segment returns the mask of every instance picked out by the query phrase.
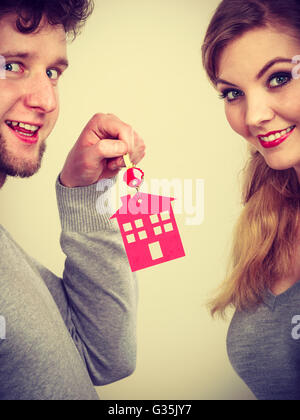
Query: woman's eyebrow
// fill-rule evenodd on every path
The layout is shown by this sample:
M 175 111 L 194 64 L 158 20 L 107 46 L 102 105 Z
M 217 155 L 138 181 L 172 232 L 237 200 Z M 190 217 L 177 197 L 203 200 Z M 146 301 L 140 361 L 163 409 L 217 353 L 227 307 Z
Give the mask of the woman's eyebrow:
M 267 70 L 277 63 L 283 62 L 287 62 L 292 64 L 292 59 L 290 58 L 276 57 L 268 62 L 262 69 L 258 74 L 256 77 L 257 81 L 258 80 L 265 74 Z
M 215 83 L 217 84 L 215 85 L 220 84 L 222 84 L 220 83 L 231 86 L 238 88 L 238 86 L 223 79 L 217 79 Z
M 288 58 L 280 57 L 276 57 L 268 62 L 256 76 L 256 80 L 259 80 L 266 72 L 269 69 L 274 65 L 281 62 L 285 62 L 292 63 L 292 59 Z M 238 88 L 238 86 L 223 79 L 217 79 L 215 83 L 216 83 L 216 85 L 221 83 L 227 85 L 232 86 Z

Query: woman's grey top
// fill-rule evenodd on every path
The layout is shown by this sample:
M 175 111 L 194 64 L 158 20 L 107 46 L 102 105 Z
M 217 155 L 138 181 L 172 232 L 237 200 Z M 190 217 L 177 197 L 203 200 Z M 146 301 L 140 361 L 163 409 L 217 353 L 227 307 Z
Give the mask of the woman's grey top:
M 227 346 L 229 358 L 234 369 L 259 400 L 300 400 L 300 281 L 285 292 L 278 296 L 273 295 L 270 291 L 267 291 L 263 302 L 255 310 L 242 312 L 236 311 L 228 331 Z

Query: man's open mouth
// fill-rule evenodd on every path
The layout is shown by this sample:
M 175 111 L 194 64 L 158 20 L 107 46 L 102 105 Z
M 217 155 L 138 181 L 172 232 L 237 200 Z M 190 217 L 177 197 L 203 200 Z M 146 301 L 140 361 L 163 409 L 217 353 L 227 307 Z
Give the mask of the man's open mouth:
M 38 125 L 33 125 L 26 123 L 14 121 L 11 121 L 7 120 L 6 123 L 9 127 L 18 133 L 26 137 L 32 137 L 36 136 L 37 132 L 42 127 Z

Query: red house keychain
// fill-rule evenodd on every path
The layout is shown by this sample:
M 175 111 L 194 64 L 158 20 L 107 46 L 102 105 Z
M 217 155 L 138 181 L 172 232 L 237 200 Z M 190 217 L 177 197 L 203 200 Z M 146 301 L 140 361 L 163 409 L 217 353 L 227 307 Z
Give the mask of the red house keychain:
M 185 254 L 172 207 L 171 202 L 175 200 L 174 198 L 141 193 L 140 188 L 144 179 L 144 174 L 142 170 L 133 166 L 130 161 L 128 154 L 124 159 L 127 169 L 123 178 L 129 187 L 135 188 L 138 192 L 134 196 L 128 195 L 121 198 L 123 206 L 111 217 L 117 219 L 132 272 L 140 270 L 185 256 Z

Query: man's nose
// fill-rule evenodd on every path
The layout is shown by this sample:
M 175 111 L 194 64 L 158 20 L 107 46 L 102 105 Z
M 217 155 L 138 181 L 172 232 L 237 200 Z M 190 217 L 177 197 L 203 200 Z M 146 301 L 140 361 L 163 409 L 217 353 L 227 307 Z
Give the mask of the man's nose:
M 25 97 L 24 99 L 26 107 L 33 108 L 39 112 L 46 113 L 50 113 L 57 109 L 58 104 L 57 95 L 54 87 L 51 81 L 46 74 L 42 75 L 37 75 L 27 80 L 25 92 Z
M 256 128 L 261 127 L 266 123 L 273 120 L 275 116 L 275 112 L 273 109 L 272 104 L 268 95 L 260 94 L 247 95 L 247 106 L 245 119 L 248 127 Z

